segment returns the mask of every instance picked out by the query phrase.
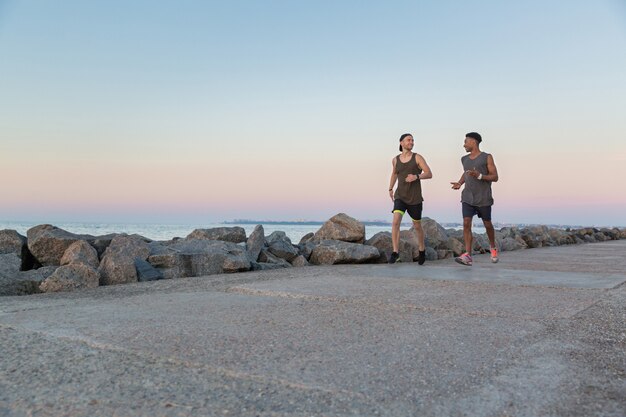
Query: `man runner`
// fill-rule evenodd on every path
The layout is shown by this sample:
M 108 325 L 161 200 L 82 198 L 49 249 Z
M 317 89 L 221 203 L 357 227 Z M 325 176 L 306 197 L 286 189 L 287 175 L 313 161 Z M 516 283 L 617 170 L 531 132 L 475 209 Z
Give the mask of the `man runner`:
M 425 249 L 424 234 L 421 224 L 423 201 L 421 186 L 421 180 L 432 178 L 431 170 L 422 156 L 412 152 L 414 141 L 412 134 L 401 134 L 399 149 L 402 153 L 392 159 L 392 170 L 389 188 L 389 194 L 394 204 L 393 210 L 392 239 L 393 251 L 388 263 L 396 263 L 399 259 L 400 224 L 404 213 L 408 212 L 413 221 L 413 228 L 417 236 L 419 253 L 418 258 L 419 266 L 425 263 Z M 397 180 L 398 184 L 394 194 L 393 188 Z
M 453 190 L 457 190 L 465 183 L 461 196 L 463 219 L 463 232 L 466 252 L 455 258 L 456 262 L 468 266 L 472 266 L 472 248 L 473 238 L 471 228 L 474 214 L 482 219 L 490 242 L 491 262 L 498 263 L 498 252 L 496 246 L 494 228 L 491 219 L 491 211 L 493 203 L 491 184 L 498 181 L 498 174 L 492 155 L 481 151 L 479 147 L 482 140 L 481 135 L 475 132 L 466 133 L 464 144 L 465 151 L 469 153 L 461 158 L 464 171 L 458 182 L 451 182 Z

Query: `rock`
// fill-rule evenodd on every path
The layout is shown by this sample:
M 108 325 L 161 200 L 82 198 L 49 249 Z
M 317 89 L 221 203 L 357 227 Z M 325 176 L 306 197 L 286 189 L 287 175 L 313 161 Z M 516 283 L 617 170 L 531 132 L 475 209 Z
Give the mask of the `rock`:
M 450 250 L 446 249 L 440 249 L 436 250 L 437 255 L 437 259 L 446 259 L 451 257 L 452 256 L 452 252 Z
M 252 262 L 251 265 L 251 270 L 254 271 L 272 270 L 281 269 L 287 267 L 283 264 L 268 263 L 258 262 Z
M 588 234 L 584 235 L 583 240 L 587 243 L 595 243 L 596 241 L 594 235 L 586 235 Z
M 310 240 L 306 242 L 306 243 L 298 245 L 299 251 L 300 254 L 305 257 L 305 259 L 309 260 L 312 252 L 314 249 L 318 244 L 318 242 L 314 242 L 313 240 Z
M 95 288 L 99 286 L 100 275 L 94 268 L 85 264 L 77 263 L 65 265 L 58 268 L 47 278 L 41 283 L 40 290 L 44 292 L 51 292 L 72 291 L 78 289 Z
M 259 256 L 259 262 L 264 263 L 281 265 L 279 266 L 283 267 L 291 267 L 290 263 L 284 259 L 274 255 L 270 250 L 263 249 Z
M 434 220 L 427 217 L 424 217 L 421 222 L 425 237 L 427 240 L 427 246 L 431 246 L 435 249 L 447 249 L 448 237 L 445 229 L 439 224 Z
M 313 240 L 313 239 L 315 235 L 313 232 L 310 232 L 308 233 L 302 237 L 299 243 L 301 245 Z
M 550 237 L 548 233 L 548 228 L 545 226 L 534 226 L 526 228 L 520 230 L 521 237 L 525 242 L 529 248 L 537 248 L 545 246 L 554 246 L 554 243 Z
M 42 292 L 39 288 L 40 284 L 48 277 L 53 274 L 57 267 L 55 266 L 51 266 L 47 267 L 42 267 L 36 270 L 23 271 L 19 272 L 12 276 L 3 276 L 0 272 L 0 296 L 11 296 L 32 294 Z
M 449 237 L 446 244 L 448 249 L 451 251 L 453 256 L 459 256 L 463 253 L 465 252 L 465 247 L 464 243 L 458 240 L 457 238 Z
M 438 258 L 438 254 L 436 250 L 430 247 L 426 247 L 425 252 L 426 260 L 431 261 L 436 261 Z
M 264 234 L 264 229 L 262 225 L 257 225 L 253 231 L 248 238 L 246 244 L 247 251 L 249 259 L 253 262 L 257 261 L 262 248 L 266 245 L 266 240 Z
M 624 229 L 620 229 L 620 239 L 626 239 L 626 228 L 622 228 Z
M 609 239 L 607 240 L 618 240 L 619 238 L 619 230 L 617 230 L 617 233 L 614 229 L 604 228 L 603 228 L 599 231 L 602 233 Z
M 245 271 L 250 270 L 251 264 L 247 252 L 243 247 L 231 242 L 215 240 L 209 240 L 185 239 L 163 248 L 156 246 L 151 247 L 152 252 L 148 258 L 148 262 L 163 273 L 164 278 L 179 278 Z
M 60 265 L 60 261 L 67 248 L 75 242 L 82 238 L 78 235 L 71 233 L 52 225 L 45 224 L 33 227 L 27 231 L 27 240 L 28 248 L 38 262 L 44 266 L 49 266 Z
M 364 224 L 349 216 L 343 213 L 339 213 L 328 220 L 322 226 L 314 235 L 313 239 L 317 241 L 328 240 L 334 240 L 348 242 L 363 243 L 365 240 L 365 228 Z
M 239 243 L 246 242 L 246 234 L 244 228 L 236 226 L 238 227 L 223 227 L 204 229 L 196 229 L 185 238 L 189 240 L 214 240 L 225 241 L 235 243 Z
M 409 229 L 400 231 L 400 251 L 405 250 L 402 245 L 407 245 L 411 248 L 412 256 L 412 260 L 417 260 L 419 253 L 419 243 L 415 231 L 413 227 Z
M 101 285 L 110 285 L 130 283 L 139 281 L 135 265 L 135 257 L 144 260 L 150 255 L 150 247 L 143 237 L 136 235 L 118 235 L 113 239 L 103 255 L 98 271 L 101 275 L 100 282 Z
M 603 242 L 609 240 L 609 239 L 604 233 L 600 232 L 596 232 L 593 236 L 595 238 L 596 242 Z
M 323 240 L 313 251 L 311 255 L 310 262 L 317 265 L 324 265 L 343 264 L 348 263 L 353 264 L 369 262 L 376 260 L 380 255 L 378 249 L 372 246 L 334 240 Z
M 521 237 L 515 238 L 509 237 L 505 237 L 500 244 L 500 251 L 510 251 L 524 249 L 528 247 Z
M 12 279 L 14 277 L 20 272 L 21 264 L 21 259 L 18 254 L 14 253 L 7 253 L 3 254 L 0 254 L 0 278 Z
M 61 265 L 78 264 L 82 264 L 97 269 L 99 265 L 99 261 L 97 251 L 90 244 L 83 240 L 78 240 L 69 246 L 64 253 L 60 261 Z
M 143 282 L 164 279 L 163 274 L 146 261 L 139 258 L 135 258 L 134 262 L 137 273 L 137 277 L 139 282 Z
M 374 263 L 387 263 L 393 250 L 392 237 L 390 232 L 378 232 L 364 243 L 367 245 L 375 247 L 379 250 L 380 256 Z M 413 262 L 414 259 L 413 246 L 405 240 L 400 239 L 399 244 L 399 253 L 401 262 Z
M 472 247 L 473 253 L 482 253 L 480 254 L 486 253 L 490 251 L 490 244 L 488 239 L 485 235 L 481 234 L 473 234 L 473 243 Z
M 293 267 L 302 267 L 309 266 L 310 264 L 304 256 L 300 255 L 299 255 L 290 262 Z
M 95 248 L 97 252 L 98 258 L 101 259 L 106 249 L 111 243 L 113 239 L 117 236 L 123 235 L 118 233 L 109 234 L 105 235 L 92 237 L 86 236 L 87 242 L 91 244 L 91 246 Z
M 8 254 L 12 253 L 17 254 L 21 259 L 23 251 L 26 247 L 26 237 L 20 235 L 17 231 L 13 230 L 6 229 L 4 230 L 0 230 L 0 254 Z
M 287 261 L 290 261 L 297 257 L 299 253 L 297 249 L 292 245 L 290 240 L 283 231 L 274 231 L 271 235 L 267 237 L 268 249 L 272 254 Z

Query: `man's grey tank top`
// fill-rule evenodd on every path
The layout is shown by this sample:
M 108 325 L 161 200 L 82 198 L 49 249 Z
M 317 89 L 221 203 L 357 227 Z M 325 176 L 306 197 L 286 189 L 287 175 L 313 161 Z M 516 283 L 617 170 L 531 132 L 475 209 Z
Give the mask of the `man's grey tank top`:
M 480 173 L 484 175 L 488 174 L 487 162 L 489 154 L 482 151 L 473 161 L 468 154 L 464 156 L 461 159 L 464 170 L 465 185 L 461 194 L 461 201 L 468 204 L 479 207 L 490 206 L 494 203 L 492 196 L 491 181 L 480 180 L 467 174 L 467 171 L 475 169 Z
M 406 163 L 401 162 L 399 154 L 396 158 L 395 171 L 397 175 L 397 179 L 398 185 L 394 195 L 394 199 L 399 199 L 408 205 L 416 205 L 423 202 L 421 186 L 421 181 L 418 179 L 415 181 L 408 183 L 405 180 L 409 174 L 419 175 L 422 171 L 416 160 L 416 154 L 413 154 L 410 160 Z

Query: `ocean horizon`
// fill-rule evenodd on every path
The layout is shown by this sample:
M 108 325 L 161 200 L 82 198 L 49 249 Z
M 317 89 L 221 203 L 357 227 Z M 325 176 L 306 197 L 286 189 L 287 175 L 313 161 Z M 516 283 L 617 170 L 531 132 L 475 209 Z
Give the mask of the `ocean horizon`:
M 228 221 L 216 223 L 197 223 L 183 224 L 149 223 L 99 222 L 54 222 L 50 224 L 75 234 L 104 235 L 112 233 L 118 233 L 137 234 L 152 240 L 163 241 L 179 237 L 183 238 L 196 229 L 201 229 L 221 227 L 242 227 L 248 237 L 257 225 L 262 223 L 266 236 L 275 231 L 283 231 L 293 243 L 298 243 L 302 237 L 311 232 L 316 232 L 324 222 L 280 222 L 272 221 L 262 222 L 246 221 L 241 222 Z M 15 230 L 26 237 L 28 229 L 46 223 L 27 221 L 0 221 L 0 230 L 8 229 Z M 385 224 L 381 222 L 369 222 L 377 224 L 365 224 L 366 239 L 370 238 L 379 232 L 391 232 L 391 224 Z M 483 226 L 474 225 L 473 231 L 480 234 L 486 232 Z M 412 225 L 408 222 L 402 222 L 401 230 L 409 229 Z M 450 226 L 442 224 L 445 228 L 461 229 L 462 225 Z

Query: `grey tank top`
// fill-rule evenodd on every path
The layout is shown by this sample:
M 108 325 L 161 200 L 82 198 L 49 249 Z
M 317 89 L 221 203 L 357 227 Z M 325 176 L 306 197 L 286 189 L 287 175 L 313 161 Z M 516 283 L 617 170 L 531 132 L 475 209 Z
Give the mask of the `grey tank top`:
M 494 201 L 492 196 L 491 181 L 479 180 L 468 175 L 466 171 L 474 169 L 484 175 L 488 175 L 487 161 L 489 154 L 482 151 L 473 161 L 469 155 L 464 155 L 461 159 L 465 174 L 464 173 L 465 184 L 461 196 L 461 201 L 471 205 L 481 207 L 493 205 Z
M 399 199 L 408 205 L 416 205 L 422 203 L 423 201 L 421 186 L 421 181 L 418 179 L 415 181 L 408 183 L 405 180 L 409 174 L 419 175 L 422 171 L 416 160 L 416 154 L 413 154 L 410 160 L 405 163 L 401 162 L 399 154 L 396 158 L 395 171 L 397 175 L 397 179 L 398 185 L 394 195 L 394 199 Z

